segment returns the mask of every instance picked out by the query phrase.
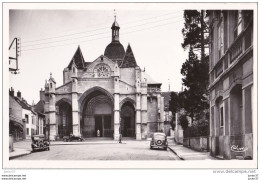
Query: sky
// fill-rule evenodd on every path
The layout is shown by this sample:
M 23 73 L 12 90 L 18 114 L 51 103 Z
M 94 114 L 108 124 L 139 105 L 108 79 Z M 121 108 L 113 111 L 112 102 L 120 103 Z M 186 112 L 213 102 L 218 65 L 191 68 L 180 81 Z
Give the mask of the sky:
M 9 43 L 10 45 L 14 37 L 21 37 L 21 55 L 19 58 L 19 74 L 16 75 L 9 73 L 9 88 L 13 87 L 15 91 L 21 91 L 23 97 L 29 103 L 37 103 L 39 100 L 39 90 L 44 87 L 45 81 L 49 79 L 51 73 L 56 82 L 56 87 L 63 85 L 63 70 L 67 67 L 73 56 L 78 46 L 81 48 L 85 61 L 91 62 L 104 53 L 106 47 L 111 41 L 111 26 L 114 21 L 114 16 L 116 13 L 116 19 L 120 26 L 120 41 L 126 50 L 128 42 L 131 46 L 136 60 L 141 69 L 145 69 L 148 74 L 156 81 L 162 83 L 162 91 L 168 91 L 170 86 L 170 91 L 180 91 L 182 86 L 182 76 L 180 72 L 182 64 L 187 58 L 188 50 L 184 51 L 180 44 L 183 42 L 183 36 L 181 32 L 184 22 L 182 10 L 171 10 L 159 9 L 153 10 L 145 9 L 141 10 L 127 9 L 112 9 L 107 8 L 106 10 L 94 10 L 96 9 L 79 10 L 9 10 Z

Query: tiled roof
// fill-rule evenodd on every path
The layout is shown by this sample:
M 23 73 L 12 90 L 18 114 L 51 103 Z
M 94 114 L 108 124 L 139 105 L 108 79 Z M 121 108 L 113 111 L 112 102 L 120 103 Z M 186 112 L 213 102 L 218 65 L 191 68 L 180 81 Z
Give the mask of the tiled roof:
M 158 85 L 162 84 L 154 80 L 145 72 L 143 72 L 143 77 L 145 78 L 148 85 L 150 84 L 151 85 Z
M 85 63 L 85 67 L 86 67 L 93 62 L 85 62 L 84 65 Z
M 39 113 L 42 113 L 43 115 L 44 111 L 44 102 L 45 101 L 41 100 L 35 105 L 35 111 Z
M 14 97 L 15 100 L 20 104 L 22 108 L 28 110 L 32 110 L 30 105 L 29 104 L 24 101 L 26 100 L 23 100 L 17 97 Z
M 135 58 L 130 45 L 129 43 L 123 60 L 123 61 L 120 67 L 120 68 L 124 68 L 135 67 L 137 66 Z
M 73 57 L 68 66 L 69 70 L 71 68 L 73 61 L 74 61 L 77 68 L 80 69 L 84 68 L 85 62 L 80 48 L 79 45 Z

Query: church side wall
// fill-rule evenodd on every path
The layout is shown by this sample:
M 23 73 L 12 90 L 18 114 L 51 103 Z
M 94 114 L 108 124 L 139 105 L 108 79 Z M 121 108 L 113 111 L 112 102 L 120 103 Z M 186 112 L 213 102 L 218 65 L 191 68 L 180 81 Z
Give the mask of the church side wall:
M 157 132 L 158 130 L 158 122 L 157 124 L 158 116 L 158 106 L 157 99 L 155 98 L 149 97 L 147 101 L 147 112 L 148 116 L 147 123 L 147 137 L 150 138 L 153 132 Z
M 135 86 L 135 78 L 136 80 L 135 73 L 135 68 L 121 68 L 120 71 L 120 80 L 125 82 L 132 86 Z M 121 93 L 121 88 L 120 91 Z

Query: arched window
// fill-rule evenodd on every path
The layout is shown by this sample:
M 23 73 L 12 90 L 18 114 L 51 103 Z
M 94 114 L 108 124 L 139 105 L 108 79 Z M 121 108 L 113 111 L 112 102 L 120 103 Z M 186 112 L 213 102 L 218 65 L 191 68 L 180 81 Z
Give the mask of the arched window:
M 50 88 L 52 88 L 52 83 L 50 83 Z
M 75 73 L 75 67 L 73 67 L 73 73 Z

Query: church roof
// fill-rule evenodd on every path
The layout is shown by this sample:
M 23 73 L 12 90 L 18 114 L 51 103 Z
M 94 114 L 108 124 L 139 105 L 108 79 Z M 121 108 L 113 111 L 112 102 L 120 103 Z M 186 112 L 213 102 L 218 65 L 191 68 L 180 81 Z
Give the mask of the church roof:
M 143 77 L 145 78 L 148 85 L 150 84 L 151 85 L 160 85 L 162 84 L 154 80 L 145 72 L 143 72 Z
M 44 102 L 45 101 L 41 100 L 33 107 L 35 107 L 35 111 L 39 113 L 44 114 Z
M 129 43 L 123 60 L 123 61 L 120 67 L 121 68 L 123 68 L 136 67 L 137 65 L 134 55 L 131 48 L 130 44 Z
M 111 28 L 115 27 L 119 27 L 119 25 L 116 21 L 115 19 L 114 23 L 113 23 Z
M 79 69 L 83 69 L 85 64 L 85 63 L 81 50 L 79 45 L 75 53 L 68 66 L 69 70 L 71 68 L 73 61 L 74 61 L 77 68 Z
M 32 111 L 30 110 L 32 110 L 30 105 L 23 99 L 18 97 L 13 97 L 18 104 L 20 104 L 20 106 L 24 109 Z
M 118 41 L 114 41 L 112 42 L 107 46 L 105 50 L 104 55 L 105 56 L 114 61 L 118 60 L 122 60 L 124 58 L 125 52 L 123 45 Z

